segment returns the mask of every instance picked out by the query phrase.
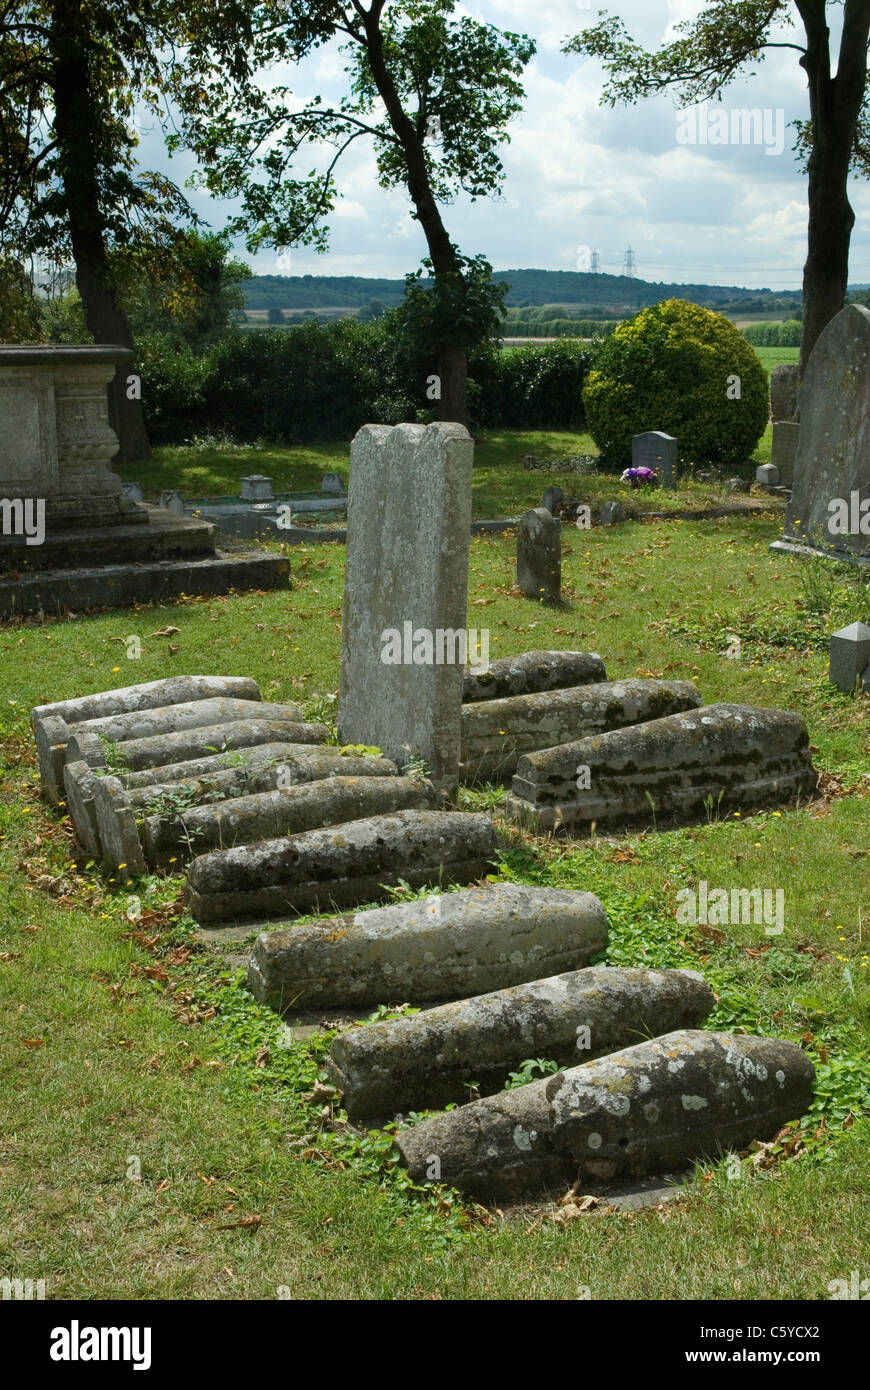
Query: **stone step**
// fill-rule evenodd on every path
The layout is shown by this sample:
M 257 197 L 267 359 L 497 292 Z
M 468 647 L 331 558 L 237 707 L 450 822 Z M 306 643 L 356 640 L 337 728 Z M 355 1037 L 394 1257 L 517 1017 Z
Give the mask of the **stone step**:
M 0 576 L 10 572 L 39 572 L 74 568 L 84 555 L 91 565 L 112 565 L 196 557 L 205 558 L 214 555 L 216 527 L 203 520 L 182 517 L 157 507 L 141 507 L 141 516 L 135 514 L 116 525 L 49 527 L 42 545 L 26 545 L 18 538 L 0 537 Z
M 291 565 L 287 557 L 256 552 L 225 553 L 217 552 L 210 557 L 181 560 L 152 560 L 141 564 L 131 563 L 71 569 L 47 569 L 37 574 L 24 573 L 0 580 L 0 622 L 35 613 L 57 614 L 128 607 L 136 603 L 158 603 L 170 601 L 181 596 L 222 595 L 234 590 L 287 588 Z

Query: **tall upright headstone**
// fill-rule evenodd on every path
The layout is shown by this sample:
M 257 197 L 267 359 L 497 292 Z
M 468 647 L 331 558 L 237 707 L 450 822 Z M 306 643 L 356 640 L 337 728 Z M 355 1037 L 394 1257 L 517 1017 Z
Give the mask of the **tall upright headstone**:
M 469 433 L 460 424 L 439 422 L 428 425 L 365 425 L 351 444 L 346 572 L 343 613 L 339 725 L 340 743 L 374 745 L 403 766 L 411 756 L 424 758 L 436 780 L 444 782 L 457 778 L 460 755 L 460 719 L 466 647 L 466 626 L 473 446 Z
M 826 326 L 811 354 L 799 396 L 800 432 L 794 469 L 793 492 L 786 510 L 783 538 L 772 545 L 773 550 L 802 553 L 808 551 L 835 559 L 857 562 L 870 560 L 870 312 L 860 305 L 848 305 Z
M 678 448 L 678 439 L 660 431 L 649 431 L 633 436 L 632 443 L 632 468 L 649 467 L 657 474 L 661 486 L 673 489 L 676 485 L 676 475 Z

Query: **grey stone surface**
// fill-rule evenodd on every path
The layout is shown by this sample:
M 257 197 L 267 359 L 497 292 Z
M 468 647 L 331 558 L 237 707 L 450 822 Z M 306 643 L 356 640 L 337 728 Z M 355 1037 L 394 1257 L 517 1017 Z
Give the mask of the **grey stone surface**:
M 830 641 L 829 680 L 844 693 L 851 694 L 855 692 L 857 684 L 870 664 L 870 627 L 860 622 L 855 622 L 833 634 Z
M 756 482 L 767 487 L 777 487 L 780 482 L 779 470 L 773 463 L 761 465 L 756 469 Z
M 816 553 L 847 561 L 870 560 L 870 311 L 858 305 L 848 305 L 825 327 L 810 356 L 800 393 L 800 437 L 794 471 L 793 493 L 787 507 L 782 541 L 774 542 L 772 548 L 786 551 L 808 546 Z M 830 526 L 836 519 L 830 504 L 840 501 L 849 510 L 849 532 L 842 534 Z M 860 511 L 862 502 L 868 504 L 862 519 Z
M 431 1180 L 435 1161 L 440 1180 L 479 1200 L 497 1200 L 566 1183 L 588 1184 L 656 1174 L 772 1138 L 784 1124 L 805 1114 L 813 1095 L 814 1068 L 799 1046 L 784 1040 L 682 1029 L 509 1092 L 485 1098 L 399 1132 L 396 1145 L 415 1182 Z
M 129 878 L 145 873 L 147 867 L 134 810 L 129 806 L 123 785 L 118 778 L 111 775 L 93 778 L 94 807 L 103 866 L 112 872 L 122 874 Z
M 117 368 L 133 363 L 133 352 L 120 346 L 41 346 L 1 345 L 0 350 L 0 498 L 42 499 L 47 530 L 63 526 L 111 525 L 136 516 L 137 506 L 123 495 L 120 477 L 110 466 L 119 442 L 109 424 L 106 388 Z M 23 553 L 26 544 L 6 538 L 7 547 Z
M 90 805 L 82 798 L 81 813 L 95 822 L 94 836 L 104 865 L 115 872 L 126 868 L 128 874 L 143 873 L 148 868 L 178 865 L 210 848 L 247 844 L 281 834 L 290 834 L 379 812 L 437 805 L 437 798 L 431 786 L 395 776 L 395 766 L 383 759 L 370 759 L 377 774 L 370 777 L 367 761 L 329 755 L 326 767 L 311 758 L 311 765 L 295 751 L 290 762 L 285 753 L 277 764 L 238 768 L 199 779 L 126 789 L 122 781 L 112 776 L 97 776 L 81 762 L 73 765 L 90 773 L 90 781 L 81 773 L 78 780 L 90 794 Z M 246 786 L 263 780 L 271 783 L 272 791 L 238 794 Z M 274 790 L 276 779 L 295 775 L 298 784 Z M 347 775 L 333 775 L 326 769 L 338 762 L 347 764 Z M 354 762 L 364 768 L 358 775 L 352 772 Z M 327 780 L 316 780 L 319 770 Z
M 735 476 L 727 480 L 724 485 L 724 490 L 732 493 L 747 492 L 751 491 L 751 482 L 739 476 Z
M 119 746 L 117 760 L 121 772 L 135 772 L 199 758 L 209 754 L 219 754 L 275 742 L 306 744 L 320 744 L 326 742 L 330 732 L 325 725 L 301 723 L 265 718 L 249 718 L 128 741 Z M 106 767 L 106 748 L 95 733 L 74 728 L 71 732 L 67 753 L 69 761 L 84 760 L 93 768 Z
M 65 764 L 63 770 L 65 799 L 79 842 L 89 855 L 96 859 L 102 856 L 94 803 L 94 772 L 83 760 Z
M 510 1072 L 527 1058 L 543 1057 L 568 1067 L 677 1029 L 697 1027 L 715 1008 L 715 995 L 697 972 L 591 967 L 443 1005 L 419 1014 L 343 1031 L 334 1038 L 327 1061 L 331 1081 L 343 1091 L 343 1105 L 351 1120 L 438 1108 L 467 1100 L 467 1083 L 475 1083 L 483 1096 L 502 1090 Z
M 165 489 L 160 493 L 159 506 L 164 509 L 171 511 L 178 515 L 184 515 L 185 507 L 180 491 L 173 489 Z
M 661 431 L 649 431 L 633 436 L 632 443 L 632 468 L 649 467 L 657 474 L 660 486 L 673 489 L 676 485 L 676 474 L 678 459 L 678 443 L 677 439 Z
M 344 480 L 340 474 L 333 472 L 328 472 L 322 476 L 320 492 L 344 497 L 345 493 Z
M 236 720 L 259 718 L 289 723 L 300 723 L 303 719 L 301 707 L 296 704 L 277 704 L 222 696 L 195 700 L 153 708 L 106 715 L 83 721 L 71 727 L 75 733 L 94 733 L 111 743 L 121 743 L 211 725 L 223 724 Z
M 548 690 L 578 686 L 606 680 L 604 661 L 597 653 L 543 650 L 526 652 L 490 662 L 488 670 L 482 673 L 466 668 L 462 693 L 463 702 L 496 699 Z
M 786 486 L 793 487 L 794 473 L 800 438 L 800 423 L 781 421 L 773 424 L 771 462 L 777 469 L 781 483 Z
M 63 758 L 52 750 L 61 744 L 65 747 L 65 737 L 61 723 L 52 725 L 52 738 L 42 737 L 40 729 L 48 717 L 60 718 L 67 726 L 112 715 L 157 708 L 162 706 L 218 697 L 227 697 L 256 701 L 260 701 L 260 692 L 256 682 L 250 678 L 232 677 L 188 676 L 164 679 L 37 706 L 31 712 L 31 723 L 36 741 L 43 792 L 50 800 L 57 800 L 62 784 Z
M 253 502 L 267 502 L 273 499 L 272 479 L 264 475 L 249 475 L 241 478 L 240 483 L 242 500 Z
M 45 715 L 59 715 L 69 724 L 123 714 L 220 697 L 260 702 L 261 696 L 256 680 L 246 677 L 206 676 L 178 676 L 41 705 L 34 708 L 30 719 L 34 725 Z
M 542 507 L 528 511 L 520 518 L 517 530 L 517 584 L 524 596 L 545 603 L 557 603 L 561 595 L 561 521 Z
M 55 568 L 48 565 L 33 573 L 18 574 L 10 578 L 0 578 L 0 622 L 32 614 L 60 615 L 95 610 L 132 607 L 136 604 L 164 602 L 184 596 L 287 588 L 291 564 L 284 555 L 256 552 L 214 552 L 214 528 L 164 511 L 159 514 L 193 533 L 200 540 L 194 555 L 186 544 L 178 545 L 179 530 L 156 526 L 152 515 L 137 544 L 127 543 L 129 558 L 122 563 L 101 563 Z M 105 528 L 95 536 L 101 547 L 107 539 L 117 545 L 119 527 Z M 160 558 L 136 558 L 155 534 Z M 91 557 L 77 539 L 78 554 Z M 42 548 L 34 547 L 30 553 L 42 556 Z M 0 545 L 0 572 L 3 557 Z
M 578 1159 L 581 1173 L 600 1180 L 642 1175 L 682 1165 L 729 1148 L 742 1149 L 754 1140 L 767 1141 L 788 1121 L 801 1118 L 812 1102 L 815 1068 L 798 1045 L 782 1039 L 683 1029 L 553 1077 L 546 1084 L 555 1144 L 568 1149 Z
M 600 901 L 593 894 L 503 883 L 439 895 L 317 923 L 262 933 L 257 939 L 250 960 L 248 984 L 257 998 L 282 1010 L 297 1004 L 314 1008 L 450 999 L 513 986 L 546 975 L 583 968 L 607 943 L 607 919 Z
M 625 510 L 621 502 L 617 501 L 610 501 L 602 503 L 599 514 L 599 523 L 603 526 L 609 526 L 621 523 L 625 520 L 626 515 Z
M 540 831 L 606 821 L 700 818 L 740 808 L 757 808 L 770 804 L 786 804 L 815 793 L 818 777 L 812 766 L 807 727 L 796 713 L 731 704 L 719 704 L 673 715 L 524 756 L 520 760 L 506 807 L 506 813 L 527 827 Z M 577 785 L 580 766 L 588 770 L 589 789 Z
M 466 617 L 473 443 L 465 428 L 457 424 L 440 423 L 431 425 L 363 426 L 352 443 L 348 508 L 348 541 L 342 631 L 339 737 L 341 743 L 374 745 L 403 766 L 412 755 L 423 758 L 436 782 L 455 780 L 460 752 L 459 718 L 464 664 L 437 659 L 425 664 L 387 664 L 383 661 L 385 632 L 427 631 L 437 650 L 438 633 L 465 632 Z
M 557 486 L 550 486 L 544 492 L 541 506 L 544 510 L 548 511 L 554 516 L 559 516 L 561 504 L 564 500 L 564 490 Z
M 91 755 L 82 753 L 83 747 L 95 748 L 94 740 L 115 744 L 250 718 L 279 720 L 285 723 L 301 720 L 301 710 L 296 705 L 278 706 L 255 701 L 220 697 L 193 700 L 187 703 L 121 713 L 83 721 L 70 726 L 59 716 L 42 716 L 33 726 L 41 765 L 51 765 L 58 784 L 62 784 L 62 769 L 68 755 L 77 758 L 83 756 L 93 766 L 101 766 L 105 762 L 94 763 Z M 75 738 L 74 752 L 69 752 Z
M 797 412 L 800 380 L 799 375 L 799 366 L 795 364 L 784 364 L 773 368 L 770 377 L 771 420 L 775 422 L 794 422 Z
M 591 685 L 553 690 L 464 705 L 462 712 L 462 774 L 464 779 L 504 779 L 512 776 L 522 755 L 572 742 L 592 734 L 643 722 L 700 706 L 702 697 L 690 682 L 635 678 L 621 681 L 599 681 Z
M 134 482 L 124 482 L 122 485 L 122 493 L 132 501 L 138 503 L 143 501 L 143 490 L 141 484 Z
M 489 872 L 500 845 L 494 825 L 486 816 L 468 813 L 408 810 L 372 817 L 243 848 L 214 852 L 195 859 L 188 871 L 188 900 L 193 917 L 199 922 L 275 916 L 353 906 L 383 900 L 388 889 L 404 879 L 412 888 L 449 883 L 469 883 Z
M 331 776 L 320 780 L 196 806 L 175 815 L 170 810 L 146 816 L 140 831 L 146 862 L 159 867 L 172 859 L 181 861 L 214 849 L 225 849 L 400 810 L 437 808 L 441 800 L 432 784 L 396 776 Z
M 390 760 L 368 755 L 342 755 L 338 749 L 317 744 L 282 743 L 276 742 L 240 748 L 228 753 L 166 765 L 152 766 L 138 772 L 118 774 L 134 806 L 143 805 L 154 796 L 155 785 L 169 785 L 179 781 L 194 782 L 204 801 L 212 790 L 223 796 L 246 795 L 275 789 L 279 785 L 293 785 L 332 776 L 394 776 L 398 774 L 397 765 Z

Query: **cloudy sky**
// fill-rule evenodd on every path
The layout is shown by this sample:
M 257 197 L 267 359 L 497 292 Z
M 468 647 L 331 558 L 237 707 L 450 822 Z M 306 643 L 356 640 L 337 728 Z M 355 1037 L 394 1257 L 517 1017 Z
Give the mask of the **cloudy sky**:
M 506 176 L 501 199 L 472 202 L 463 198 L 444 212 L 449 232 L 466 254 L 484 253 L 496 268 L 586 269 L 584 247 L 600 250 L 602 271 L 621 273 L 626 247 L 635 249 L 638 275 L 647 280 L 793 288 L 800 286 L 806 242 L 806 181 L 795 161 L 788 123 L 807 114 L 806 78 L 793 49 L 769 50 L 756 75 L 731 85 L 724 97 L 724 109 L 763 108 L 769 122 L 760 144 L 690 143 L 691 131 L 669 95 L 614 109 L 599 105 L 604 76 L 598 61 L 561 54 L 562 41 L 595 21 L 597 0 L 471 0 L 456 11 L 535 38 L 538 52 L 525 71 L 526 102 L 502 151 Z M 322 274 L 400 277 L 417 267 L 427 248 L 402 191 L 385 192 L 377 186 L 371 142 L 361 138 L 350 147 L 337 171 L 341 199 L 331 219 L 330 251 L 324 256 L 303 248 L 279 259 L 274 249 L 252 256 L 238 248 L 257 273 Z M 674 24 L 702 13 L 701 0 L 610 0 L 609 12 L 621 16 L 633 38 L 652 49 L 672 35 Z M 338 100 L 344 90 L 344 58 L 337 43 L 321 49 L 287 77 L 301 101 L 320 92 L 325 102 Z M 854 180 L 850 195 L 858 218 L 852 243 L 851 283 L 870 281 L 870 185 Z M 156 130 L 143 136 L 143 164 L 164 167 L 181 184 L 194 167 L 184 155 L 167 161 Z M 216 230 L 222 227 L 233 205 L 190 193 L 191 202 Z M 838 41 L 840 8 L 831 4 L 832 45 Z M 781 41 L 801 43 L 801 28 L 777 32 Z

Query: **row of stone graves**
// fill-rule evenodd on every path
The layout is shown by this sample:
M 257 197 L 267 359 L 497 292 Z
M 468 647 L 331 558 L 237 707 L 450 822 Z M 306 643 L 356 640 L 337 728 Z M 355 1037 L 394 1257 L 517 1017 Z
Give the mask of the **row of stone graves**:
M 649 814 L 698 819 L 710 808 L 792 803 L 815 787 L 805 725 L 790 712 L 711 705 L 688 682 L 610 678 L 596 652 L 531 652 L 498 661 L 470 662 L 461 641 L 466 611 L 472 443 L 459 425 L 365 427 L 353 441 L 338 746 L 294 704 L 265 704 L 254 680 L 193 675 L 41 706 L 32 713 L 43 791 L 50 801 L 65 797 L 82 846 L 117 875 L 184 869 L 188 909 L 204 935 L 256 933 L 247 976 L 254 995 L 279 1010 L 353 1009 L 401 1000 L 422 1006 L 420 1014 L 338 1032 L 327 1065 L 352 1122 L 381 1123 L 401 1111 L 459 1106 L 400 1134 L 399 1149 L 413 1177 L 447 1181 L 469 1194 L 496 1199 L 579 1177 L 600 1183 L 647 1178 L 729 1145 L 768 1138 L 809 1104 L 813 1070 L 798 1047 L 776 1040 L 723 1035 L 702 1029 L 715 1001 L 703 979 L 689 971 L 620 970 L 593 964 L 607 945 L 608 918 L 595 894 L 486 881 L 497 870 L 507 834 L 491 816 L 454 809 L 449 793 L 458 781 L 511 780 L 508 816 L 538 832 Z M 558 1075 L 509 1092 L 502 1089 L 512 1070 L 536 1054 L 563 1066 Z M 379 906 L 399 885 L 423 894 L 412 902 Z M 472 1083 L 480 1098 L 461 1105 Z

